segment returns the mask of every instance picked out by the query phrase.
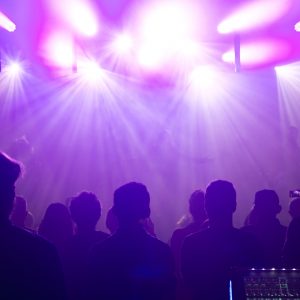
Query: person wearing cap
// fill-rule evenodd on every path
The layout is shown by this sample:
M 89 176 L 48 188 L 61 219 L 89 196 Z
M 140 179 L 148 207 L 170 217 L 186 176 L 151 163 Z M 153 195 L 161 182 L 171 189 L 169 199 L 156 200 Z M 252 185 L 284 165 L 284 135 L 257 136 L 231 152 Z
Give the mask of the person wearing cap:
M 253 207 L 247 218 L 247 225 L 241 229 L 252 234 L 258 239 L 262 246 L 263 250 L 263 254 L 264 266 L 272 268 L 281 267 L 282 263 L 282 251 L 285 241 L 287 228 L 281 224 L 277 216 L 281 210 L 278 194 L 273 190 L 264 189 L 256 192 Z

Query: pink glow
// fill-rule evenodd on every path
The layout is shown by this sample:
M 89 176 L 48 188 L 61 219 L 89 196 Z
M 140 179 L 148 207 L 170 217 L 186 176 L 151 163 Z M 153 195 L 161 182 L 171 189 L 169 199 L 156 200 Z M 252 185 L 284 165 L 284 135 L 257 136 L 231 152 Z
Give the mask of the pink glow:
M 10 77 L 16 77 L 20 75 L 23 71 L 22 65 L 19 62 L 15 61 L 10 61 L 8 65 L 6 66 L 4 70 L 5 74 L 6 74 Z
M 195 58 L 199 53 L 200 53 L 201 49 L 200 45 L 195 41 L 191 40 L 186 40 L 185 43 L 184 41 L 180 47 L 179 52 L 183 57 L 191 59 Z
M 205 66 L 199 66 L 197 67 L 191 72 L 190 77 L 190 82 L 195 85 L 200 86 L 203 88 L 209 89 L 213 89 L 216 83 L 216 70 L 211 66 L 207 66 L 203 65 Z
M 104 72 L 103 70 L 97 62 L 93 60 L 86 60 L 78 63 L 78 72 L 83 79 L 90 83 L 96 83 L 102 77 L 103 77 Z
M 242 66 L 248 67 L 252 67 L 270 64 L 270 63 L 277 62 L 288 57 L 291 51 L 291 47 L 286 41 L 277 39 L 263 39 L 265 40 L 260 40 L 246 43 L 241 45 L 241 62 Z M 222 58 L 224 62 L 230 63 L 234 63 L 235 60 L 234 49 L 231 50 L 223 54 Z
M 125 54 L 132 50 L 133 46 L 133 40 L 131 36 L 127 33 L 124 33 L 117 35 L 114 41 L 113 42 L 113 50 L 118 54 Z
M 239 32 L 246 31 L 263 26 L 270 24 L 274 22 L 280 18 L 285 15 L 291 6 L 291 0 L 262 0 L 258 1 L 251 1 L 241 7 L 235 12 L 218 25 L 218 29 L 219 33 L 226 34 L 235 32 Z
M 4 28 L 5 29 L 10 32 L 14 32 L 16 29 L 16 25 L 5 15 L 1 12 L 0 13 L 0 27 Z
M 91 7 L 90 7 L 85 3 L 81 1 L 77 1 L 72 4 L 74 5 L 70 7 L 66 10 L 67 18 L 70 23 L 77 32 L 86 36 L 94 36 L 98 31 L 98 22 L 96 17 L 93 12 Z
M 71 67 L 74 62 L 74 47 L 72 37 L 68 32 L 61 31 L 57 30 L 49 33 L 44 42 L 42 46 L 42 55 L 48 64 L 52 66 L 59 67 Z
M 147 7 L 141 15 L 139 35 L 140 45 L 138 51 L 138 62 L 144 67 L 151 69 L 156 69 L 163 66 L 167 62 L 179 51 L 182 50 L 182 46 L 188 38 L 193 37 L 197 28 L 195 9 L 188 3 L 183 3 L 179 1 L 157 1 L 154 5 Z
M 58 17 L 61 21 L 67 23 L 76 34 L 82 35 L 90 37 L 96 35 L 99 30 L 99 24 L 97 16 L 93 7 L 90 1 L 80 0 L 47 0 L 48 5 L 53 15 L 56 19 Z

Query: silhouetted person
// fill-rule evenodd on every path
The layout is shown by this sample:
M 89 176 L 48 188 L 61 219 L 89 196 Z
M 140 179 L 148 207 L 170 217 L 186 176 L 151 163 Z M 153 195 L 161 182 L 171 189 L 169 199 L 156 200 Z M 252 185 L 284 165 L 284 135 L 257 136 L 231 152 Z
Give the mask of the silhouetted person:
M 60 300 L 65 299 L 65 292 L 62 273 L 61 266 L 56 250 L 51 244 L 39 237 L 12 225 L 9 220 L 9 216 L 12 210 L 15 194 L 15 183 L 20 174 L 20 165 L 0 152 L 0 299 L 11 300 L 21 300 L 25 299 L 36 300 L 51 300 L 55 299 Z
M 294 217 L 289 225 L 287 232 L 287 236 L 283 252 L 283 258 L 284 264 L 286 267 L 293 268 L 300 268 L 300 217 Z
M 297 198 L 292 199 L 289 205 L 289 214 L 291 215 L 292 219 L 297 218 L 295 217 L 300 217 L 300 199 L 299 197 Z
M 20 196 L 16 196 L 15 199 L 13 209 L 11 214 L 10 217 L 12 224 L 20 228 L 31 229 L 32 229 L 33 225 L 33 215 L 28 211 L 27 207 L 27 203 L 25 199 L 24 198 Z
M 146 232 L 140 221 L 150 217 L 150 196 L 145 186 L 138 183 L 132 182 L 118 188 L 114 194 L 114 203 L 113 210 L 118 219 L 119 227 L 116 233 L 95 247 L 90 262 L 90 299 L 115 300 L 148 300 L 173 299 L 175 295 L 175 283 L 173 259 L 169 247 Z
M 283 260 L 284 266 L 291 268 L 300 268 L 300 197 L 291 200 L 289 207 L 289 212 L 292 218 L 292 219 L 288 227 L 287 232 L 286 239 L 283 251 Z
M 209 220 L 209 228 L 189 236 L 184 241 L 182 252 L 182 274 L 185 282 L 190 291 L 192 299 L 202 300 L 209 299 L 213 300 L 224 299 L 229 299 L 229 283 L 232 268 L 251 267 L 259 265 L 259 247 L 253 238 L 240 230 L 233 227 L 232 220 L 233 214 L 236 209 L 236 193 L 232 183 L 225 181 L 220 180 L 210 183 L 206 190 L 205 197 L 205 206 Z
M 177 277 L 177 292 L 176 299 L 186 299 L 186 294 L 187 292 L 182 282 L 181 273 L 181 265 L 180 267 L 181 259 L 181 251 L 184 240 L 187 236 L 193 233 L 199 232 L 201 230 L 205 229 L 209 225 L 205 221 L 207 220 L 207 216 L 204 205 L 205 197 L 203 190 L 195 190 L 191 195 L 189 199 L 189 212 L 191 216 L 192 220 L 189 224 L 182 228 L 177 228 L 173 233 L 170 242 L 171 249 L 173 253 L 175 260 L 176 269 Z
M 282 250 L 284 245 L 286 234 L 286 227 L 280 224 L 280 223 L 276 216 L 281 211 L 281 207 L 279 203 L 279 198 L 275 191 L 271 190 L 260 190 L 255 195 L 254 205 L 248 217 L 248 226 L 243 227 L 242 230 L 250 233 L 254 235 L 262 245 L 264 266 L 267 267 L 280 267 L 282 262 Z
M 106 221 L 106 226 L 109 230 L 111 234 L 115 234 L 118 229 L 119 225 L 118 219 L 113 210 L 113 208 L 112 208 L 107 212 Z M 140 221 L 146 231 L 146 232 L 155 237 L 156 237 L 154 225 L 150 217 Z
M 43 237 L 55 245 L 61 258 L 65 250 L 67 244 L 73 235 L 73 225 L 71 217 L 69 212 L 67 208 L 64 204 L 60 203 L 51 203 L 48 207 L 38 229 L 38 233 Z
M 117 232 L 119 226 L 117 216 L 114 214 L 113 209 L 114 208 L 110 208 L 107 213 L 106 218 L 106 226 L 109 230 L 111 234 L 113 234 Z
M 93 245 L 104 240 L 110 236 L 106 233 L 102 232 L 95 229 L 101 215 L 101 208 L 100 203 L 95 194 L 86 192 L 83 192 L 71 199 L 69 210 L 70 209 L 71 216 L 76 225 L 76 233 L 72 238 L 68 244 L 64 256 L 64 262 L 66 274 L 67 285 L 70 299 L 86 299 L 86 295 L 84 289 L 87 270 L 88 255 Z
M 191 195 L 189 199 L 189 211 L 192 217 L 192 222 L 183 228 L 176 229 L 172 235 L 170 243 L 171 249 L 175 258 L 176 268 L 180 273 L 181 250 L 185 237 L 193 233 L 200 231 L 201 229 L 205 229 L 205 225 L 207 227 L 204 222 L 206 221 L 207 217 L 204 205 L 205 196 L 203 191 L 199 190 L 195 190 Z

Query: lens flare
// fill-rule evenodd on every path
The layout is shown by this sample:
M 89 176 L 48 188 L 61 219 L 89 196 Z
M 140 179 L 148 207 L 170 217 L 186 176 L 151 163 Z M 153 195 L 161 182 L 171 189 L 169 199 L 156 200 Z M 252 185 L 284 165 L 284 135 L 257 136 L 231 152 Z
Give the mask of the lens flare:
M 7 73 L 9 77 L 10 76 L 15 77 L 22 73 L 23 71 L 23 69 L 20 63 L 18 62 L 10 62 L 5 68 L 5 73 Z
M 162 1 L 155 5 L 147 8 L 141 20 L 140 31 L 140 39 L 141 43 L 139 48 L 138 59 L 140 64 L 144 67 L 151 69 L 155 69 L 164 66 L 165 62 L 170 61 L 178 51 L 182 50 L 182 46 L 186 40 L 193 36 L 195 30 L 196 24 L 195 16 L 194 12 L 188 4 L 183 4 L 177 1 Z
M 283 16 L 288 11 L 291 6 L 291 0 L 264 0 L 260 1 L 251 1 L 241 7 L 235 12 L 219 24 L 218 28 L 218 32 L 222 34 L 227 34 L 237 32 L 241 32 L 250 30 L 270 24 L 274 22 Z
M 73 65 L 75 58 L 74 42 L 71 35 L 65 31 L 58 30 L 48 33 L 48 34 L 43 42 L 42 46 L 41 53 L 45 60 L 48 65 L 56 67 L 69 68 Z
M 125 54 L 132 50 L 133 46 L 133 40 L 131 36 L 127 33 L 122 33 L 118 35 L 117 35 L 114 41 L 113 42 L 113 50 L 118 54 Z
M 287 58 L 290 54 L 291 50 L 291 46 L 284 40 L 278 39 L 263 39 L 259 40 L 251 41 L 245 43 L 241 45 L 241 63 L 242 67 L 255 67 L 267 65 L 271 63 L 277 62 Z M 227 52 L 223 54 L 222 58 L 224 62 L 234 64 L 235 60 L 235 56 L 234 49 L 232 49 Z
M 191 72 L 190 77 L 190 82 L 193 84 L 198 85 L 207 89 L 213 88 L 215 86 L 216 82 L 216 70 L 211 66 L 198 66 Z
M 98 27 L 98 23 L 97 19 L 92 10 L 92 8 L 85 3 L 81 1 L 74 1 L 73 5 L 66 10 L 66 15 L 68 20 L 75 30 L 80 34 L 91 37 L 97 34 L 99 28 Z
M 101 82 L 104 76 L 104 71 L 98 63 L 97 61 L 93 60 L 80 60 L 78 63 L 78 75 L 81 81 L 91 85 L 96 85 L 100 80 Z
M 5 29 L 10 32 L 14 32 L 16 30 L 16 26 L 4 13 L 0 12 L 0 27 L 4 28 Z
M 91 37 L 97 34 L 99 30 L 99 26 L 98 15 L 91 2 L 87 0 L 47 0 L 48 8 L 52 15 L 54 19 L 57 19 L 72 29 L 73 33 L 77 35 L 81 35 Z

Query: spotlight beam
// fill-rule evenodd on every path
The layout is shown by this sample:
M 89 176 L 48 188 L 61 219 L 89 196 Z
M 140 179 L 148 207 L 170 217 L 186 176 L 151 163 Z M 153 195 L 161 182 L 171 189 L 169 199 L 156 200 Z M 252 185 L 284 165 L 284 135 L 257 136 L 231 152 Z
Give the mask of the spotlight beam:
M 16 30 L 16 26 L 5 14 L 0 11 L 0 27 L 1 27 L 10 32 L 14 32 Z
M 241 52 L 240 54 L 241 49 L 240 44 L 240 33 L 239 35 L 238 33 L 234 35 L 234 44 L 235 60 L 235 72 L 238 73 L 240 72 L 241 68 Z

